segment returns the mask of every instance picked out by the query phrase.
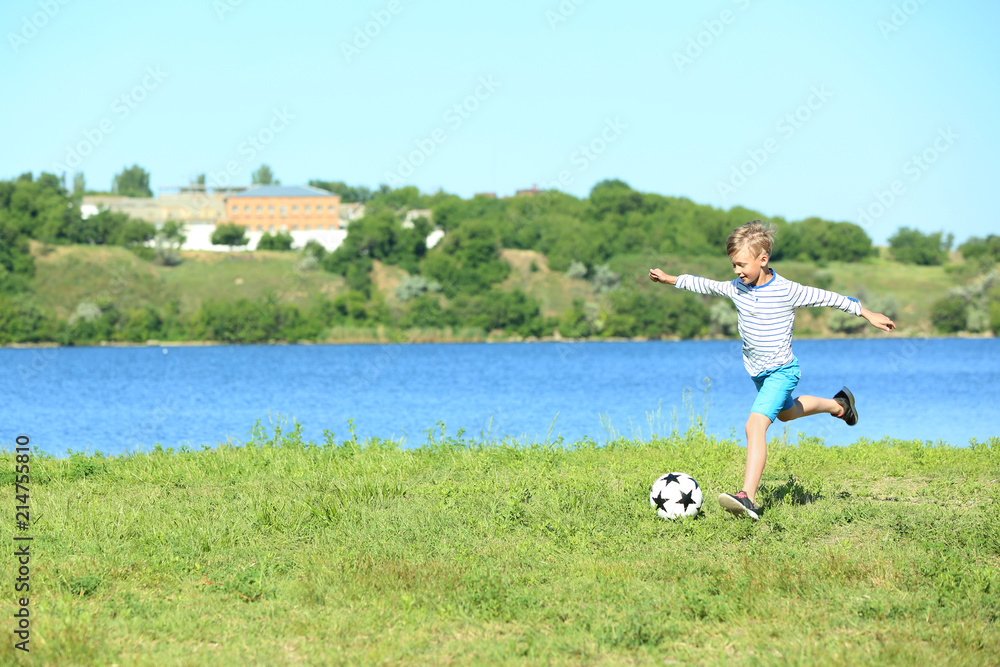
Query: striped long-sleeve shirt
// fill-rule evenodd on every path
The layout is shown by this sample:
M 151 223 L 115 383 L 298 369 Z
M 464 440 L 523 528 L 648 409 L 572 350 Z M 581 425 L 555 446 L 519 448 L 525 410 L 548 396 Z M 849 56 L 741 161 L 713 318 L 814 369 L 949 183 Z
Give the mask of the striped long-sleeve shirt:
M 766 284 L 759 286 L 746 285 L 738 278 L 730 282 L 715 281 L 692 275 L 679 275 L 675 287 L 702 294 L 713 294 L 731 298 L 738 310 L 738 330 L 743 342 L 743 357 L 746 370 L 753 376 L 789 363 L 793 357 L 791 346 L 795 309 L 799 307 L 822 306 L 834 307 L 860 317 L 861 306 L 858 300 L 832 292 L 802 285 L 780 277 L 772 269 L 772 277 Z

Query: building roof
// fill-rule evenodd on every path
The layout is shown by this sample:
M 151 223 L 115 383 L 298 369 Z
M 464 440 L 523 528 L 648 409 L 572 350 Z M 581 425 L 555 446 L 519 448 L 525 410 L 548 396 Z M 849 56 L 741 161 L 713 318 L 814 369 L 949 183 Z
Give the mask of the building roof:
M 310 186 L 259 185 L 244 191 L 236 193 L 230 195 L 229 198 L 272 197 L 334 197 L 329 191 Z

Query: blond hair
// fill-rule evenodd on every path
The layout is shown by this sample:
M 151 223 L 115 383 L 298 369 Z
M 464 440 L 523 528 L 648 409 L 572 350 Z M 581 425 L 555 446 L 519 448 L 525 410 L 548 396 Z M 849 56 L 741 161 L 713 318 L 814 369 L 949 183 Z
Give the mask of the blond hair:
M 748 222 L 734 230 L 727 239 L 726 252 L 731 257 L 748 248 L 757 258 L 766 253 L 770 258 L 773 249 L 775 229 L 773 225 L 758 219 Z

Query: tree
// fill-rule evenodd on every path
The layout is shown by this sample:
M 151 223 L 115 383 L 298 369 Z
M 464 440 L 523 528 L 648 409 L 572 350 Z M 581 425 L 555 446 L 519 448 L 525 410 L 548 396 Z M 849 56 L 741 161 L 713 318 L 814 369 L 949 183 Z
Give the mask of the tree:
M 487 332 L 495 330 L 513 331 L 523 336 L 538 336 L 544 334 L 545 322 L 541 316 L 539 304 L 534 298 L 517 289 L 510 292 L 494 289 L 478 295 L 461 294 L 453 302 L 449 312 L 452 316 L 453 321 L 480 328 Z
M 425 293 L 410 301 L 408 312 L 401 319 L 400 324 L 405 327 L 439 328 L 455 324 L 454 318 L 444 310 L 438 297 Z
M 236 246 L 246 246 L 249 240 L 246 235 L 246 227 L 233 223 L 217 225 L 211 236 L 211 243 L 214 245 L 227 245 L 232 252 Z
M 931 319 L 936 328 L 943 333 L 955 333 L 965 330 L 968 316 L 968 302 L 962 295 L 950 294 L 936 300 L 931 307 Z
M 85 177 L 83 172 L 75 172 L 73 180 L 73 195 L 74 199 L 78 199 L 82 198 L 86 191 Z
M 80 210 L 69 197 L 62 180 L 55 175 L 42 172 L 36 181 L 30 172 L 19 176 L 14 182 L 0 182 L 0 224 L 15 226 L 19 233 L 48 243 L 67 242 L 70 238 L 72 228 L 80 223 Z
M 575 338 L 580 338 L 592 335 L 600 332 L 599 309 L 596 303 L 586 303 L 581 299 L 574 299 L 570 307 L 565 310 L 557 325 L 559 333 L 562 337 Z
M 57 327 L 55 318 L 47 314 L 35 305 L 28 294 L 22 294 L 11 297 L 0 293 L 0 344 L 49 341 L 53 340 Z M 0 276 L 0 287 L 4 279 Z
M 856 262 L 876 253 L 869 236 L 860 226 L 845 222 L 836 223 L 815 217 L 811 217 L 801 221 L 789 224 L 779 224 L 775 247 L 772 257 L 776 261 L 784 259 L 801 259 L 815 261 L 833 261 Z
M 141 244 L 152 238 L 155 229 L 151 223 L 130 219 L 127 214 L 104 209 L 97 213 L 79 221 L 66 229 L 64 239 L 72 243 L 98 245 L 130 245 Z
M 641 209 L 643 205 L 643 195 L 633 189 L 626 183 L 617 179 L 609 179 L 597 183 L 591 190 L 589 197 L 590 202 L 598 219 L 602 219 L 608 216 L 622 216 L 632 211 Z
M 928 266 L 942 264 L 946 259 L 954 238 L 952 234 L 945 236 L 942 231 L 925 234 L 916 229 L 901 227 L 889 240 L 890 248 L 893 256 L 898 262 Z
M 258 169 L 251 174 L 252 184 L 259 185 L 280 185 L 280 180 L 274 178 L 274 174 L 269 166 L 263 163 Z
M 1000 235 L 990 234 L 984 238 L 974 237 L 970 238 L 958 248 L 961 252 L 964 258 L 968 260 L 978 260 L 987 263 L 1000 261 Z
M 135 163 L 132 167 L 124 168 L 122 172 L 114 176 L 112 186 L 112 194 L 131 197 L 152 197 L 153 194 L 149 186 L 150 178 L 150 174 L 144 169 Z
M 157 263 L 167 266 L 177 266 L 181 261 L 179 250 L 187 240 L 182 223 L 168 219 L 155 234 L 155 254 Z
M 29 248 L 28 237 L 20 233 L 16 226 L 5 224 L 0 217 L 0 293 L 17 293 L 27 288 L 27 281 L 34 273 L 35 268 L 34 261 Z
M 128 218 L 116 229 L 115 229 L 108 242 L 113 245 L 117 245 L 132 249 L 144 248 L 147 243 L 154 239 L 156 231 L 155 226 L 151 223 L 141 220 Z
M 510 265 L 500 257 L 501 246 L 497 232 L 489 222 L 481 220 L 472 220 L 465 223 L 446 236 L 434 249 L 433 253 L 428 253 L 422 264 L 422 273 L 443 285 L 445 294 L 451 298 L 458 293 L 477 294 L 487 292 L 493 284 L 504 280 L 510 272 Z
M 394 212 L 390 209 L 377 207 L 374 212 L 351 224 L 344 242 L 324 259 L 323 266 L 328 271 L 341 274 L 350 279 L 350 275 L 356 275 L 355 290 L 366 291 L 365 282 L 355 266 L 360 261 L 365 271 L 371 270 L 371 260 L 377 259 L 388 264 L 397 265 L 411 273 L 417 272 L 419 262 L 426 253 L 426 237 L 430 230 L 429 224 L 422 217 L 415 220 L 412 228 L 404 229 Z
M 377 194 L 373 195 L 369 200 L 372 204 L 380 203 L 395 210 L 403 208 L 408 209 L 421 208 L 423 198 L 418 189 L 413 186 L 406 186 L 401 188 L 391 189 L 387 191 L 380 190 Z
M 290 233 L 286 231 L 282 231 L 275 234 L 267 233 L 263 234 L 256 247 L 257 250 L 291 251 L 292 247 L 293 239 Z
M 690 338 L 705 332 L 709 319 L 708 308 L 701 299 L 692 294 L 671 295 L 662 290 L 629 286 L 624 289 L 615 290 L 610 297 L 611 312 L 608 316 L 604 333 L 611 336 L 645 336 L 656 338 L 673 335 L 683 338 Z
M 206 186 L 206 175 L 205 173 L 201 173 L 196 177 L 195 184 L 202 186 Z

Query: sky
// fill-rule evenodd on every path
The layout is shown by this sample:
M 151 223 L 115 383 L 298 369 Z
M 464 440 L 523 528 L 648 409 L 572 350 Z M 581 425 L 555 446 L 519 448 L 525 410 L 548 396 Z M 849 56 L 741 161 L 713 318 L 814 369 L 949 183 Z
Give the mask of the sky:
M 992 214 L 1000 143 L 997 110 L 1000 106 L 1000 3 L 968 0 L 843 0 L 823 3 L 786 0 L 714 0 L 710 2 L 573 0 L 462 2 L 455 0 L 364 0 L 357 2 L 190 0 L 156 3 L 108 0 L 8 0 L 0 6 L 0 70 L 6 95 L 0 110 L 0 179 L 26 172 L 84 173 L 88 189 L 109 190 L 114 174 L 135 163 L 150 171 L 154 193 L 207 174 L 209 185 L 247 185 L 258 166 L 268 164 L 283 184 L 305 184 L 309 179 L 338 180 L 354 185 L 415 185 L 424 192 L 513 194 L 518 188 L 556 188 L 583 198 L 601 179 L 620 178 L 634 188 L 726 208 L 738 205 L 791 220 L 815 216 L 858 223 L 881 245 L 901 226 L 953 233 L 958 241 L 1000 231 Z

